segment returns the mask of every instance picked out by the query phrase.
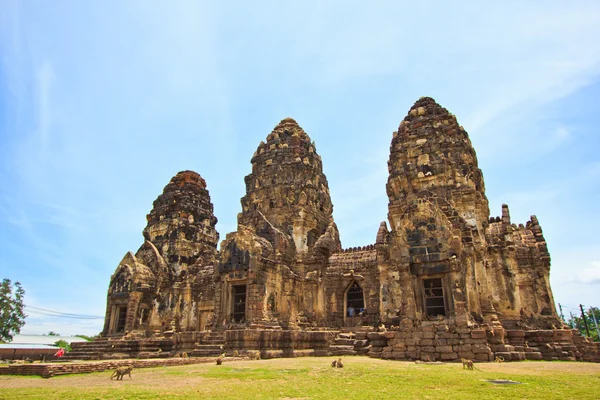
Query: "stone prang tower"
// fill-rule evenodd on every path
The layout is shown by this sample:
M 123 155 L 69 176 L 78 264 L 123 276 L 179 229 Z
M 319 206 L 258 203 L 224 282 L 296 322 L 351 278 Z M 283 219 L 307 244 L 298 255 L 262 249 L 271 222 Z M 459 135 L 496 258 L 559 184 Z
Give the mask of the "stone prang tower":
M 463 358 L 482 361 L 531 359 L 600 361 L 600 347 L 565 327 L 556 312 L 549 279 L 550 255 L 538 220 L 534 215 L 524 224 L 512 224 L 508 206 L 503 204 L 500 217 L 490 217 L 483 176 L 467 132 L 447 110 L 428 97 L 420 98 L 410 109 L 392 138 L 388 163 L 388 217 L 373 234 L 374 243 L 361 247 L 343 249 L 333 215 L 333 207 L 323 164 L 313 141 L 292 118 L 284 118 L 258 147 L 251 159 L 252 172 L 245 177 L 246 193 L 242 198 L 237 230 L 226 235 L 217 252 L 216 219 L 204 179 L 194 172 L 184 170 L 171 179 L 149 213 L 142 246 L 135 254 L 127 253 L 112 276 L 109 288 L 105 326 L 101 337 L 85 355 L 102 353 L 102 357 L 161 357 L 183 351 L 194 357 L 226 353 L 266 357 L 361 354 L 388 359 L 456 360 Z
M 124 257 L 111 279 L 108 295 L 107 312 L 103 334 L 107 335 L 120 334 L 137 330 L 147 333 L 157 331 L 197 330 L 205 325 L 209 315 L 201 310 L 208 307 L 211 316 L 214 305 L 214 287 L 205 283 L 207 275 L 212 278 L 213 268 L 217 255 L 217 244 L 219 236 L 215 229 L 216 219 L 204 179 L 197 172 L 183 171 L 174 176 L 155 201 L 153 209 L 147 216 L 148 223 L 143 233 L 145 241 L 134 256 L 130 251 Z

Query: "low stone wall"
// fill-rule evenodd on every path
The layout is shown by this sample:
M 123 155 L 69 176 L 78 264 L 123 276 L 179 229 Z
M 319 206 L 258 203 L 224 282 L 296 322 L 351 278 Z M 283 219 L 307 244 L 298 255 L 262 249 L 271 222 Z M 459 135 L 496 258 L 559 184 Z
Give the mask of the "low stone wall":
M 256 350 L 260 351 L 261 358 L 293 357 L 304 356 L 325 356 L 329 347 L 333 342 L 338 332 L 336 331 L 319 331 L 265 330 L 234 330 L 226 331 L 225 336 L 228 350 Z
M 577 330 L 573 330 L 573 341 L 578 350 L 580 359 L 583 361 L 596 362 L 600 362 L 600 342 L 594 342 L 590 339 L 584 336 Z
M 451 327 L 442 323 L 432 323 L 421 327 L 401 328 L 386 332 L 376 332 L 368 333 L 367 336 L 372 346 L 368 356 L 379 358 L 400 360 L 451 361 L 465 358 L 482 361 L 493 361 L 493 352 L 488 341 L 486 329 L 472 329 L 468 327 Z
M 399 327 L 387 332 L 372 332 L 367 334 L 371 347 L 369 356 L 377 358 L 401 360 L 446 361 L 455 361 L 464 358 L 479 361 L 493 361 L 498 357 L 505 361 L 536 360 L 591 361 L 600 362 L 600 344 L 578 337 L 572 330 L 505 330 L 501 325 L 486 325 L 477 328 L 450 326 L 442 322 L 431 322 L 418 327 Z
M 0 366 L 0 375 L 37 375 L 44 378 L 48 378 L 59 375 L 98 372 L 109 370 L 113 370 L 118 367 L 133 365 L 134 368 L 144 368 L 208 363 L 215 362 L 214 358 L 171 358 L 167 359 L 131 360 L 98 361 L 94 362 L 53 363 L 38 363 L 12 364 L 4 366 Z
M 581 358 L 578 350 L 574 342 L 573 332 L 570 330 L 533 330 L 524 332 L 524 336 L 525 342 L 529 348 L 537 348 L 541 354 L 543 360 L 552 361 L 560 360 L 565 361 L 575 361 Z

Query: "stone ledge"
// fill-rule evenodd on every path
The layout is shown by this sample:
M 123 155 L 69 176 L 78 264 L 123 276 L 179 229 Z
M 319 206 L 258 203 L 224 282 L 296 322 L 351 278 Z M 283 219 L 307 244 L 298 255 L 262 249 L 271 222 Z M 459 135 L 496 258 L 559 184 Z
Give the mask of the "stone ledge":
M 0 366 L 0 375 L 36 375 L 44 378 L 48 378 L 59 375 L 98 372 L 114 369 L 121 366 L 126 366 L 133 365 L 134 368 L 146 368 L 166 366 L 173 366 L 193 364 L 210 363 L 215 361 L 214 357 L 209 358 L 179 358 L 142 360 L 134 359 L 124 360 L 104 361 L 82 362 L 43 364 L 20 364 L 16 365 Z

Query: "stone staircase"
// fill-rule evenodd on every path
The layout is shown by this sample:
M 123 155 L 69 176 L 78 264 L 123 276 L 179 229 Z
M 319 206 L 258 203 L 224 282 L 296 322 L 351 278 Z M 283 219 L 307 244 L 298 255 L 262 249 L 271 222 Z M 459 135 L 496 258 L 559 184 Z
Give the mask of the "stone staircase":
M 225 337 L 223 332 L 210 331 L 206 336 L 201 339 L 201 342 L 196 344 L 194 349 L 189 354 L 190 356 L 197 357 L 208 357 L 217 356 L 221 355 L 224 351 L 225 345 Z
M 367 355 L 371 348 L 367 336 L 368 330 L 361 329 L 355 332 L 344 327 L 337 335 L 332 345 L 329 346 L 328 352 L 332 355 L 338 356 L 345 355 Z
M 501 352 L 496 352 L 495 355 L 504 357 L 506 361 L 510 360 L 514 361 L 518 361 L 526 359 L 529 360 L 542 360 L 542 354 L 538 348 L 533 346 L 531 348 L 525 340 L 525 331 L 517 329 L 513 329 L 511 330 L 506 330 L 506 342 L 512 347 L 512 351 L 518 353 L 518 355 L 512 354 L 506 355 Z
M 113 359 L 136 358 L 167 358 L 173 346 L 173 342 L 169 339 L 152 339 L 112 340 L 108 338 L 98 338 L 90 342 L 78 342 L 72 343 L 72 351 L 65 354 L 64 360 L 90 360 Z

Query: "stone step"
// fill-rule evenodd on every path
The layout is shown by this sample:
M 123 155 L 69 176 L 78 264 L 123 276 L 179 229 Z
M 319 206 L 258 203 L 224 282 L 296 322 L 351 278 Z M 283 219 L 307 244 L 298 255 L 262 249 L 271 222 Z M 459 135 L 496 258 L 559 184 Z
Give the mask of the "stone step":
M 343 345 L 354 346 L 355 339 L 343 338 L 336 338 L 335 341 L 335 345 Z
M 205 339 L 200 342 L 203 344 L 207 344 L 221 345 L 225 343 L 225 340 L 221 338 L 222 339 L 218 339 L 214 338 L 216 339 Z
M 357 353 L 356 351 L 352 350 L 337 350 L 335 351 L 331 351 L 330 353 L 335 356 L 350 355 L 356 355 Z
M 97 359 L 99 358 L 101 353 L 97 352 L 72 352 L 74 351 L 66 353 L 63 357 L 63 359 L 70 360 L 90 360 Z
M 517 352 L 515 351 L 511 351 L 509 352 L 495 352 L 494 355 L 494 359 L 497 357 L 502 357 L 506 362 L 511 361 L 521 361 L 526 359 L 527 355 L 532 353 Z
M 216 333 L 212 332 L 204 337 L 206 338 L 204 339 L 224 339 L 225 335 L 222 333 Z
M 356 351 L 354 350 L 354 346 L 348 345 L 331 345 L 329 348 L 329 352 L 333 355 L 355 355 Z
M 540 352 L 536 352 L 530 351 L 532 352 L 526 352 L 525 355 L 526 359 L 529 360 L 542 360 L 542 353 Z
M 339 338 L 346 339 L 353 339 L 355 335 L 353 332 L 344 333 L 342 332 L 343 333 L 339 333 L 337 337 Z
M 197 344 L 194 349 L 195 350 L 216 350 L 221 351 L 225 348 L 224 347 L 223 345 L 211 344 Z
M 189 356 L 196 357 L 213 357 L 213 356 L 217 357 L 222 354 L 222 350 L 206 349 L 195 349 L 188 353 Z

